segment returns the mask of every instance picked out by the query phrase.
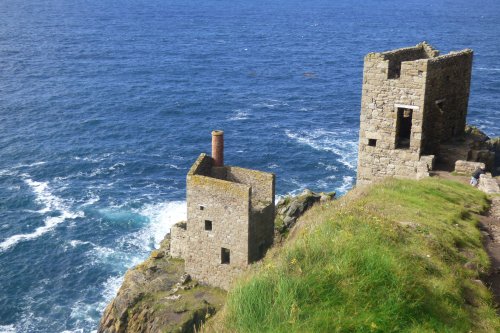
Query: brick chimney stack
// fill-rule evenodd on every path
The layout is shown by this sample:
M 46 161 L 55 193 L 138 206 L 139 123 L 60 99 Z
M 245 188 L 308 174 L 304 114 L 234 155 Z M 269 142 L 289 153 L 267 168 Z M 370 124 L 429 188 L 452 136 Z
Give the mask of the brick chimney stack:
M 224 132 L 221 130 L 215 130 L 213 131 L 212 132 L 212 152 L 213 166 L 218 167 L 220 167 L 224 166 L 224 135 L 223 137 Z

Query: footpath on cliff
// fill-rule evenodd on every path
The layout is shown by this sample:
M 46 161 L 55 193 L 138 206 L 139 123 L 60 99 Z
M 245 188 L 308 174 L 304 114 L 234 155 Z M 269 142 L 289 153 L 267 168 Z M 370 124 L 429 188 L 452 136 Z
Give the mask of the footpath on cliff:
M 484 246 L 490 258 L 491 266 L 489 273 L 484 279 L 484 281 L 493 293 L 496 304 L 499 305 L 498 310 L 500 315 L 500 177 L 493 178 L 485 177 L 481 179 L 479 184 L 478 189 L 486 193 L 491 198 L 491 204 L 489 210 L 483 215 L 478 215 L 479 222 L 479 227 L 483 235 Z M 465 184 L 469 184 L 470 176 L 459 175 L 445 171 L 435 171 L 432 175 L 440 178 L 458 181 Z

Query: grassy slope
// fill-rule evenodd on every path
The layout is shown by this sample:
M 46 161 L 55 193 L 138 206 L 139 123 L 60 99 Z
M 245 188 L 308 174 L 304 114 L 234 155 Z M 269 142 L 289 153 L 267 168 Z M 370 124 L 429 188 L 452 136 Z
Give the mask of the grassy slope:
M 490 292 L 476 278 L 488 268 L 488 258 L 481 245 L 480 236 L 472 212 L 482 212 L 487 206 L 486 196 L 474 189 L 451 181 L 429 179 L 422 181 L 391 180 L 364 190 L 356 190 L 332 204 L 315 207 L 303 217 L 301 228 L 284 247 L 275 249 L 245 277 L 241 279 L 235 288 L 229 294 L 225 310 L 211 326 L 215 331 L 262 332 L 496 332 L 500 331 L 500 323 L 493 307 Z M 473 269 L 463 267 L 466 262 Z

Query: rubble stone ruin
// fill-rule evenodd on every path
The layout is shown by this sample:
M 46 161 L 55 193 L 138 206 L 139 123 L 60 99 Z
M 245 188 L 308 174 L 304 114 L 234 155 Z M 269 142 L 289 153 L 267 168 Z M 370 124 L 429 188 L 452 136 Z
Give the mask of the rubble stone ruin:
M 198 281 L 228 290 L 234 278 L 238 275 L 251 263 L 261 259 L 273 242 L 275 205 L 275 175 L 270 173 L 224 165 L 223 155 L 224 143 L 222 131 L 212 131 L 212 158 L 202 153 L 192 166 L 187 175 L 187 221 L 178 223 L 171 228 L 171 256 L 185 259 L 185 271 Z
M 463 137 L 465 129 L 470 85 L 473 51 L 469 49 L 442 55 L 428 44 L 424 42 L 415 46 L 381 53 L 370 53 L 365 56 L 361 108 L 357 184 L 370 183 L 375 180 L 390 176 L 405 178 L 420 178 L 428 176 L 435 163 L 446 162 L 446 144 L 459 137 Z

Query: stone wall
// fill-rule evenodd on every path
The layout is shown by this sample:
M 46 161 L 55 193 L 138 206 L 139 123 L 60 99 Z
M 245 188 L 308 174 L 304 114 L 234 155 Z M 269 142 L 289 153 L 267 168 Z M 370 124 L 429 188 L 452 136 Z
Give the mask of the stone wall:
M 273 202 L 272 204 L 253 206 L 252 209 L 249 230 L 249 263 L 262 259 L 269 247 L 273 244 L 274 236 L 274 226 L 275 206 Z
M 455 164 L 455 172 L 459 174 L 463 174 L 471 176 L 473 172 L 480 168 L 484 169 L 485 167 L 485 163 L 467 161 L 463 160 L 457 160 Z
M 228 171 L 227 176 L 227 180 L 234 182 L 246 184 L 252 186 L 252 201 L 256 204 L 260 202 L 269 204 L 274 203 L 275 197 L 275 183 L 274 181 L 275 177 L 273 174 L 237 167 L 230 166 L 232 167 L 227 167 Z
M 185 250 L 187 247 L 187 242 L 186 221 L 176 223 L 173 227 L 172 225 L 170 233 L 171 237 L 170 248 L 170 253 L 172 257 L 179 258 L 185 258 Z
M 365 58 L 360 123 L 360 132 L 358 162 L 358 183 L 370 182 L 374 179 L 390 176 L 411 177 L 415 175 L 419 164 L 422 121 L 424 89 L 426 77 L 427 64 L 424 60 L 408 61 L 400 63 L 400 76 L 389 80 L 389 58 L 396 59 L 397 52 L 390 52 L 390 58 L 382 53 L 370 53 Z M 411 110 L 412 116 L 411 136 L 408 149 L 397 149 L 397 130 L 398 108 Z M 404 49 L 405 54 L 424 54 L 423 47 L 416 47 L 411 49 Z
M 369 53 L 364 60 L 363 85 L 361 107 L 357 184 L 369 183 L 389 176 L 403 178 L 419 178 L 427 176 L 434 162 L 434 149 L 423 150 L 422 146 L 432 146 L 431 143 L 445 141 L 452 132 L 457 135 L 464 131 L 470 76 L 470 64 L 472 52 L 468 50 L 439 57 L 439 52 L 426 43 L 421 43 L 414 47 L 381 53 Z M 443 140 L 440 134 L 435 134 L 436 108 L 436 97 L 447 100 L 450 107 L 445 119 L 453 119 L 453 124 L 447 125 L 438 133 L 443 133 Z M 443 82 L 448 76 L 453 83 Z
M 425 154 L 439 154 L 439 150 L 440 144 L 448 141 L 454 137 L 463 135 L 466 124 L 466 117 L 468 104 L 473 52 L 468 49 L 463 51 L 449 54 L 427 60 L 428 68 L 426 82 L 425 107 L 425 115 L 423 132 L 425 133 L 422 147 Z

